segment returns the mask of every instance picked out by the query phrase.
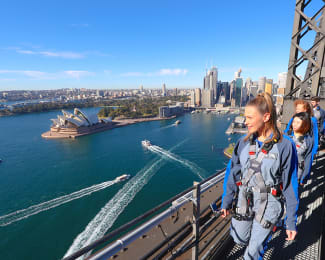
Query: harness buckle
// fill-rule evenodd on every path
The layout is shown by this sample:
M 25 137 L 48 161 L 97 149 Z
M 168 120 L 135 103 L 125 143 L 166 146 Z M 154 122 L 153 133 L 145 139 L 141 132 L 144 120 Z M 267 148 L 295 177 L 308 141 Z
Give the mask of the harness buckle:
M 269 153 L 268 152 L 268 151 L 262 148 L 261 151 L 262 152 L 265 154 Z
M 264 224 L 263 222 L 262 227 L 266 229 L 270 229 L 272 226 L 273 225 L 270 221 L 264 220 Z

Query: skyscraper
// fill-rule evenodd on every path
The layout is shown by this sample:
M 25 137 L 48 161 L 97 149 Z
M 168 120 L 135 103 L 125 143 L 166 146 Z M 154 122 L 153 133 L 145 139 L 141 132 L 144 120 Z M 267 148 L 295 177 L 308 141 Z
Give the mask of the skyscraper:
M 236 77 L 235 84 L 235 105 L 239 107 L 240 105 L 241 107 L 241 101 L 242 91 L 243 83 L 243 79 L 238 77 L 237 79 Z
M 206 74 L 205 78 L 204 76 L 203 89 L 212 89 L 213 91 L 213 102 L 215 103 L 217 96 L 217 87 L 218 75 L 218 71 L 216 67 L 212 67 Z
M 273 91 L 273 80 L 271 79 L 267 79 L 265 85 L 265 92 L 271 95 L 272 95 Z
M 197 106 L 201 106 L 201 90 L 200 88 L 196 88 L 195 91 L 195 105 Z
M 195 107 L 195 90 L 191 90 L 190 99 L 191 97 L 190 101 L 190 105 L 191 107 Z
M 213 107 L 214 103 L 213 93 L 213 89 L 203 89 L 202 92 L 202 107 L 208 108 Z
M 265 91 L 266 77 L 260 77 L 258 83 L 258 93 L 263 92 Z
M 166 96 L 167 94 L 165 82 L 162 86 L 162 96 Z

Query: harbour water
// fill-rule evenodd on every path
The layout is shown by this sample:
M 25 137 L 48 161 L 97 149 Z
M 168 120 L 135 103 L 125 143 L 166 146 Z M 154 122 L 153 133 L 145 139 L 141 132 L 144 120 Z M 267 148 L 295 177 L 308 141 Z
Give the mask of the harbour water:
M 230 122 L 227 118 L 233 119 L 234 115 L 196 114 L 187 114 L 176 119 L 141 123 L 111 130 L 71 140 L 46 140 L 41 138 L 41 134 L 49 129 L 51 118 L 55 118 L 60 111 L 44 112 L 0 118 L 0 158 L 4 161 L 0 165 L 0 259 L 60 259 L 70 250 L 78 248 L 78 237 L 90 239 L 91 233 L 84 232 L 87 225 L 96 222 L 99 226 L 93 227 L 95 231 L 105 227 L 112 230 L 192 185 L 193 181 L 199 181 L 225 167 L 228 160 L 223 154 L 223 149 L 231 142 L 235 142 L 240 135 L 233 135 L 229 141 L 225 132 Z M 155 146 L 156 151 L 145 149 L 140 144 L 143 139 L 149 139 Z M 109 182 L 123 174 L 131 174 L 131 179 L 124 182 L 114 183 Z M 98 108 L 84 109 L 88 113 L 97 112 Z M 15 213 L 9 216 L 16 220 L 10 224 L 6 215 Z M 177 120 L 182 120 L 180 125 L 172 125 Z M 18 219 L 17 214 L 24 217 Z M 29 208 L 35 205 L 39 208 Z

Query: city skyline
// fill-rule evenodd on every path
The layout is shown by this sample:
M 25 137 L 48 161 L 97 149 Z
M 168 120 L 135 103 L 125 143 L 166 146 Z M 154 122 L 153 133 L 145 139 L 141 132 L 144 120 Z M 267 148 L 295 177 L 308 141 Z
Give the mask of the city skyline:
M 25 3 L 18 0 L 4 4 L 0 21 L 8 26 L 0 30 L 3 38 L 0 48 L 0 90 L 58 89 L 63 88 L 116 89 L 135 89 L 142 85 L 146 88 L 160 88 L 164 82 L 168 88 L 195 88 L 202 87 L 202 80 L 206 67 L 217 66 L 219 74 L 218 78 L 222 81 L 232 81 L 234 72 L 241 68 L 243 72 L 243 77 L 257 79 L 263 76 L 277 80 L 278 73 L 287 70 L 289 46 L 292 23 L 294 3 L 283 3 L 280 10 L 275 4 L 252 1 L 248 3 L 204 1 L 199 3 L 180 1 L 165 1 L 161 3 L 153 3 L 146 1 L 122 3 L 110 3 L 101 1 L 95 6 L 89 3 L 69 2 L 58 1 L 55 5 L 36 1 Z M 263 14 L 262 9 L 275 10 L 277 15 L 271 19 Z M 231 12 L 235 19 L 228 19 Z M 255 24 L 256 19 L 261 22 Z

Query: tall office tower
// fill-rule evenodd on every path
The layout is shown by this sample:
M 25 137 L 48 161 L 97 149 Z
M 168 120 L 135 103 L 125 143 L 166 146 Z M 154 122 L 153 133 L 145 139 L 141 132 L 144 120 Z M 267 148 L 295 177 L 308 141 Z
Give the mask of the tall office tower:
M 167 94 L 165 82 L 162 86 L 162 96 L 166 96 Z
M 210 87 L 210 72 L 209 70 L 206 74 L 206 76 L 204 78 L 204 82 L 203 89 L 209 89 Z
M 196 88 L 195 91 L 195 105 L 199 107 L 200 105 L 201 107 L 201 90 L 200 88 Z
M 202 107 L 208 108 L 213 107 L 214 103 L 213 93 L 213 89 L 203 89 L 202 92 Z
M 280 105 L 283 104 L 283 97 L 285 93 L 286 84 L 287 78 L 287 72 L 283 72 L 278 74 L 278 81 L 277 98 L 276 103 Z
M 273 91 L 273 80 L 271 79 L 267 79 L 265 85 L 265 92 L 271 95 L 272 95 Z
M 241 106 L 242 86 L 243 88 L 243 79 L 239 77 L 237 79 L 236 77 L 235 84 L 235 98 L 234 96 L 235 102 L 235 106 L 237 107 Z
M 214 103 L 215 103 L 217 94 L 217 87 L 218 75 L 218 71 L 216 67 L 212 67 L 210 71 L 210 89 L 213 89 L 214 94 L 213 92 Z
M 217 87 L 218 75 L 218 71 L 216 67 L 212 67 L 209 71 L 207 71 L 205 78 L 204 76 L 203 89 L 212 89 L 214 93 L 213 92 L 213 96 L 214 102 L 215 102 L 217 95 Z
M 235 95 L 235 80 L 234 80 L 230 82 L 230 101 L 232 101 L 234 99 Z
M 176 88 L 175 87 L 174 92 L 175 96 L 179 95 L 178 94 L 178 89 Z
M 250 89 L 253 84 L 253 82 L 251 78 L 247 78 L 245 84 L 245 88 L 246 86 L 248 97 L 250 93 Z
M 195 107 L 195 90 L 191 90 L 190 99 L 190 105 L 191 107 Z
M 140 90 L 142 93 L 143 89 L 143 85 L 140 86 Z
M 235 79 L 240 78 L 242 70 L 241 71 L 241 67 L 239 70 L 234 73 L 234 77 Z
M 265 91 L 266 77 L 260 77 L 258 83 L 258 93 L 263 92 Z

